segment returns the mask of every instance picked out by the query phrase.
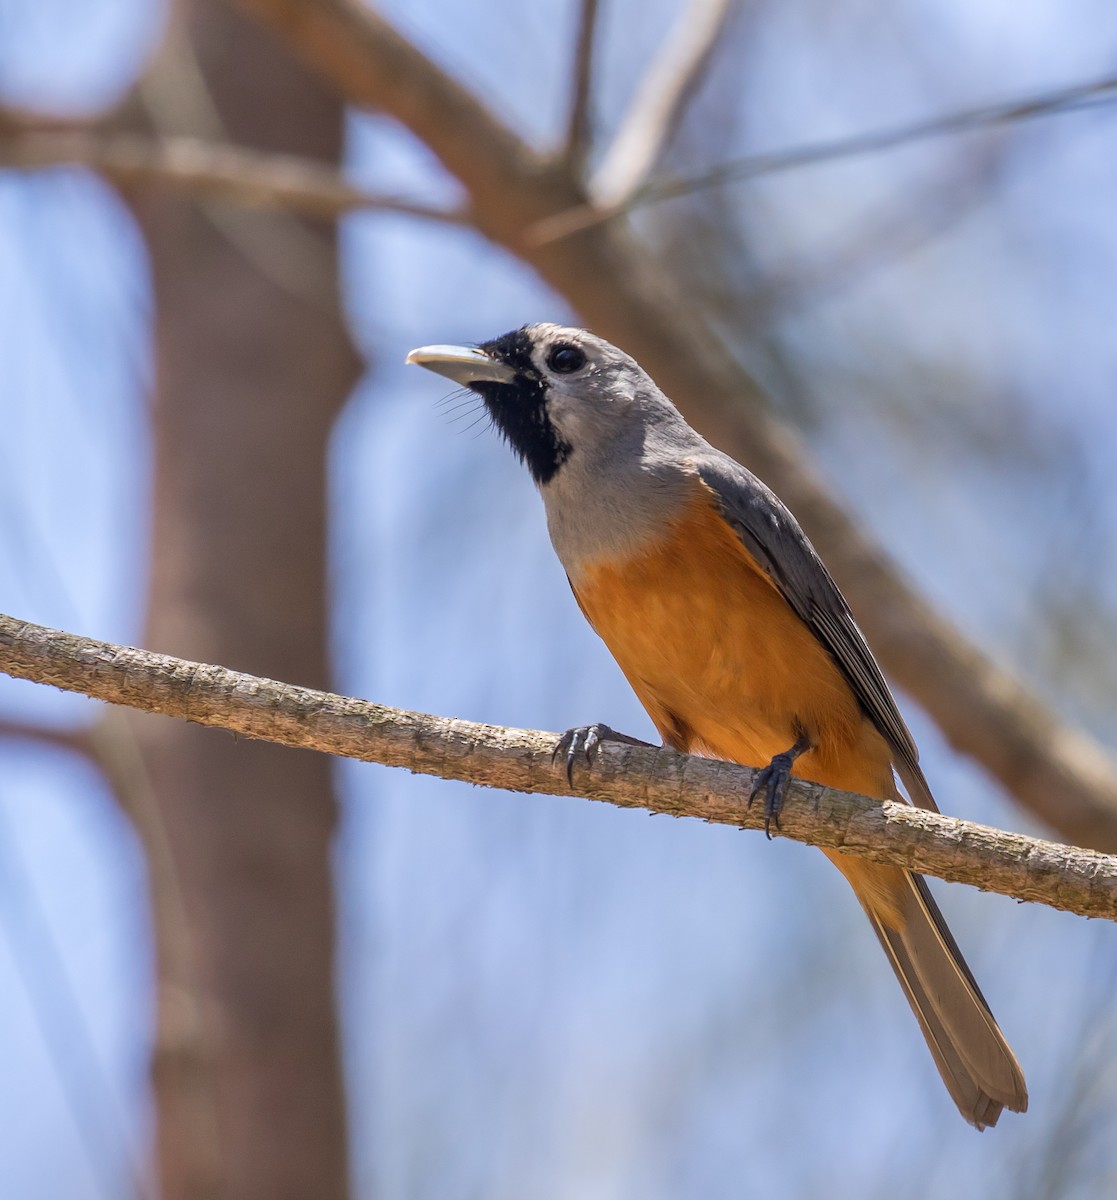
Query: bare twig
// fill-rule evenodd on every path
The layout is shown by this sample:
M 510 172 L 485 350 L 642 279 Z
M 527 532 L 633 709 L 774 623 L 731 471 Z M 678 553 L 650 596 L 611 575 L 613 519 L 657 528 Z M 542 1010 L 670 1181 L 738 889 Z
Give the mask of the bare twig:
M 749 829 L 763 828 L 763 811 L 745 805 L 755 773 L 749 768 L 652 749 L 607 744 L 589 771 L 579 770 L 573 783 L 567 781 L 564 763 L 551 763 L 554 735 L 434 717 L 85 638 L 0 616 L 0 669 L 14 677 L 34 680 L 117 704 L 178 717 L 262 740 L 406 768 L 411 771 L 523 792 L 571 795 L 674 816 L 688 816 Z M 1078 913 L 1117 920 L 1117 858 L 1000 831 L 901 804 L 886 803 L 797 780 L 792 785 L 781 819 L 783 834 L 794 839 Z
M 690 0 L 643 80 L 616 137 L 589 187 L 595 205 L 605 209 L 622 207 L 639 190 L 674 135 L 688 103 L 700 81 L 734 4 L 734 0 Z
M 33 169 L 64 165 L 79 165 L 94 169 L 119 186 L 166 185 L 203 199 L 330 220 L 356 210 L 377 210 L 446 223 L 463 224 L 468 219 L 462 213 L 351 185 L 329 166 L 293 156 L 258 152 L 184 136 L 153 137 L 128 133 L 101 133 L 91 129 L 31 129 L 17 132 L 10 120 L 0 123 L 0 166 Z
M 714 186 L 743 181 L 807 166 L 878 153 L 932 138 L 1094 107 L 1117 102 L 1117 76 L 1110 75 L 1090 82 L 1048 92 L 1032 97 L 964 110 L 936 118 L 830 141 L 813 143 L 725 162 L 688 176 L 655 181 L 637 189 L 609 193 L 595 184 L 591 189 L 595 202 L 549 217 L 529 233 L 531 238 L 541 243 L 563 238 L 641 207 Z
M 75 1128 L 81 1140 L 100 1194 L 106 1197 L 120 1196 L 120 1167 L 123 1159 L 131 1194 L 140 1200 L 156 1195 L 140 1150 L 134 1143 L 134 1127 L 123 1111 L 97 1051 L 84 1000 L 78 995 L 39 891 L 4 809 L 0 807 L 0 863 L 6 900 L 0 911 L 6 937 L 29 1000 L 29 1006 Z
M 744 328 L 758 329 L 799 310 L 819 303 L 854 280 L 862 284 L 876 273 L 942 235 L 988 198 L 990 186 L 1002 164 L 1005 141 L 993 134 L 990 140 L 951 160 L 946 169 L 938 171 L 933 178 L 919 184 L 920 204 L 912 205 L 907 190 L 861 216 L 856 226 L 843 232 L 840 242 L 827 252 L 819 252 L 768 276 L 737 302 Z
M 581 176 L 592 140 L 592 83 L 598 0 L 582 0 L 575 46 L 571 98 L 563 156 L 566 167 L 572 175 Z
M 121 808 L 143 833 L 151 871 L 151 886 L 159 891 L 158 909 L 166 915 L 162 928 L 163 952 L 180 965 L 180 975 L 194 983 L 198 976 L 196 957 L 177 870 L 169 839 L 140 750 L 126 713 L 120 709 L 106 709 L 102 718 L 87 726 L 73 728 L 55 727 L 8 717 L 0 718 L 0 736 L 27 740 L 81 754 L 99 769 Z M 181 1038 L 200 1046 L 207 1062 L 212 1051 L 206 1043 L 207 1035 L 196 985 L 182 988 L 177 1011 Z M 205 1108 L 200 1119 L 207 1121 L 206 1134 L 211 1140 L 214 1105 L 208 1073 L 196 1080 Z M 77 1017 L 71 1013 L 55 1017 L 68 1023 L 71 1042 L 86 1036 Z M 134 1193 L 140 1198 L 152 1193 L 138 1166 L 133 1165 Z M 70 1002 L 56 986 L 47 992 L 59 995 L 64 1006 Z M 51 1054 L 58 1054 L 54 1038 L 46 1037 Z M 3 854 L 3 831 L 0 825 L 0 858 Z M 65 1052 L 69 1058 L 76 1057 L 71 1046 Z M 40 973 L 53 965 L 39 963 Z M 43 953 L 53 956 L 56 952 L 48 947 Z M 88 1052 L 80 1049 L 78 1053 L 88 1059 Z M 89 1075 L 93 1068 L 87 1065 L 83 1069 Z

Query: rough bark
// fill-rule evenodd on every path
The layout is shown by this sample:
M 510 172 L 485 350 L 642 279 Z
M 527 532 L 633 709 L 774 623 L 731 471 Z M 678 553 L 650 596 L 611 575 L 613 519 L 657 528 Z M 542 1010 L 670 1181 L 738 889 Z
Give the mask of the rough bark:
M 588 770 L 579 760 L 568 778 L 565 761 L 552 762 L 555 734 L 490 726 L 406 711 L 201 664 L 86 639 L 0 616 L 0 668 L 12 675 L 84 693 L 100 699 L 181 718 L 296 749 L 305 748 L 521 792 L 572 795 L 660 813 L 755 829 L 764 827 L 763 807 L 746 805 L 756 773 L 748 767 L 676 754 L 673 750 L 605 744 Z M 884 802 L 794 779 L 785 800 L 779 832 L 795 839 L 873 860 L 901 865 L 946 879 L 1088 916 L 1117 920 L 1117 857 L 1010 833 L 897 803 Z M 249 755 L 249 746 L 236 743 L 235 754 Z

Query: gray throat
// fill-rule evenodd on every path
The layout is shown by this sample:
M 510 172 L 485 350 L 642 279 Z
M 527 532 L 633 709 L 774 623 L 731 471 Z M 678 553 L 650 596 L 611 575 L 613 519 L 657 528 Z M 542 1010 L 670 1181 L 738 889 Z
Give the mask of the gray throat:
M 674 412 L 671 419 L 642 423 L 615 440 L 587 451 L 577 445 L 551 480 L 541 487 L 551 542 L 568 575 L 575 579 L 585 568 L 599 561 L 619 562 L 638 554 L 643 547 L 663 534 L 664 528 L 693 495 L 696 472 L 693 460 L 712 449 Z

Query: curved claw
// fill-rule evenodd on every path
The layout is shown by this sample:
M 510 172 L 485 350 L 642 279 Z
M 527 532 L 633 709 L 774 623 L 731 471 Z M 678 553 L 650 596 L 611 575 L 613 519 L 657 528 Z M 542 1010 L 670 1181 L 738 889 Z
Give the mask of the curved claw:
M 573 786 L 573 772 L 575 763 L 580 752 L 585 756 L 587 768 L 592 767 L 593 759 L 602 742 L 607 741 L 615 741 L 636 746 L 649 746 L 650 744 L 616 731 L 601 722 L 568 729 L 557 741 L 552 752 L 551 760 L 553 765 L 561 753 L 565 755 L 567 780 Z
M 566 731 L 557 741 L 552 751 L 551 760 L 553 765 L 560 754 L 565 754 L 567 782 L 573 783 L 573 768 L 579 749 L 584 747 L 588 739 L 588 727 L 576 727 Z M 587 749 L 587 764 L 589 761 L 589 753 Z
M 765 796 L 764 812 L 765 816 L 764 829 L 767 838 L 771 840 L 771 827 L 773 822 L 778 832 L 780 828 L 779 816 L 787 786 L 790 780 L 793 766 L 796 759 L 810 748 L 809 740 L 803 734 L 790 749 L 774 756 L 770 763 L 757 774 L 748 799 L 749 809 L 762 791 Z
M 771 840 L 771 824 L 775 824 L 776 830 L 780 829 L 779 815 L 784 795 L 791 772 L 791 760 L 789 755 L 785 753 L 776 756 L 767 767 L 760 771 L 756 778 L 748 799 L 748 807 L 751 808 L 756 798 L 762 791 L 765 795 L 764 813 L 765 817 L 764 829 L 766 836 Z

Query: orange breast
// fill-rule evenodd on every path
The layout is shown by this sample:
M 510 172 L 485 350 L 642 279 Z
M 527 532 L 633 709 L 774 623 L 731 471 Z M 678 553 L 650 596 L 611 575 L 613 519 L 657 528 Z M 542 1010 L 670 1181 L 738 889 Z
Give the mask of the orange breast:
M 793 744 L 804 730 L 816 748 L 798 760 L 794 773 L 819 782 L 885 798 L 893 793 L 888 745 L 862 713 L 850 686 L 830 655 L 791 608 L 712 505 L 704 487 L 660 539 L 624 562 L 591 564 L 571 573 L 571 583 L 583 612 L 609 648 L 666 742 L 680 749 L 760 767 Z

